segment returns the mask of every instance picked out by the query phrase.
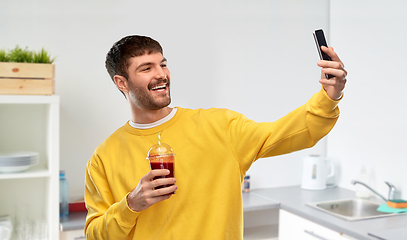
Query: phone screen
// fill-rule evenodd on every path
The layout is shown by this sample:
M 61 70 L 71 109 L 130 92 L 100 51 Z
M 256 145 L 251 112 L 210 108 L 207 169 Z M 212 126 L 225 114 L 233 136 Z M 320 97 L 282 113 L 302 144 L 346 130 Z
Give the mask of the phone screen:
M 314 39 L 316 43 L 318 52 L 321 60 L 324 60 L 331 61 L 331 59 L 326 53 L 321 50 L 321 46 L 323 46 L 328 47 L 324 33 L 322 29 L 318 29 L 320 30 L 315 30 L 313 34 L 314 35 Z M 335 76 L 331 75 L 325 74 L 327 79 L 334 77 Z

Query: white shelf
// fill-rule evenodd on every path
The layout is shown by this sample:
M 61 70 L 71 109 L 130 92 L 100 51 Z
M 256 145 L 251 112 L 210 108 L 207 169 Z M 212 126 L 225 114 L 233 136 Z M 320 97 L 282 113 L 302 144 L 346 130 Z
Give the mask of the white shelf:
M 0 199 L 0 215 L 10 215 L 14 222 L 19 215 L 17 209 L 28 205 L 29 207 L 24 220 L 38 220 L 45 219 L 48 224 L 48 239 L 59 239 L 59 122 L 59 96 L 53 95 L 0 95 L 0 119 L 1 123 L 0 128 L 0 150 L 5 151 L 34 151 L 39 153 L 39 163 L 23 172 L 11 173 L 0 173 L 0 191 L 3 195 Z
M 51 176 L 51 174 L 49 170 L 47 169 L 35 166 L 33 166 L 28 169 L 28 170 L 23 172 L 9 173 L 0 173 L 0 180 L 3 179 L 13 179 L 32 178 L 42 178 L 42 177 L 46 178 Z
M 59 96 L 55 95 L 0 95 L 0 104 L 46 104 L 59 103 Z

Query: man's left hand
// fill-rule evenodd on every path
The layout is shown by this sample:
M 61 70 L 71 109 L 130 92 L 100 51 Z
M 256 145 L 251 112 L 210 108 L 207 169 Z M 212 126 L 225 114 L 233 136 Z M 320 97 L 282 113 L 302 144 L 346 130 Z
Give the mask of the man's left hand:
M 339 100 L 342 96 L 344 88 L 345 88 L 347 72 L 344 68 L 344 65 L 332 47 L 328 48 L 322 45 L 321 50 L 323 51 L 331 57 L 332 61 L 321 60 L 317 63 L 319 67 L 322 67 L 321 72 L 321 79 L 318 81 L 320 82 L 330 98 L 334 100 Z M 327 79 L 325 74 L 329 74 L 334 76 L 333 78 Z

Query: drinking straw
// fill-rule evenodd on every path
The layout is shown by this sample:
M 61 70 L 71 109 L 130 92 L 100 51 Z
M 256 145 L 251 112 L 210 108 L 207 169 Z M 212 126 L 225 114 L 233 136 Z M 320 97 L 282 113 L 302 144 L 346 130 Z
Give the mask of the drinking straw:
M 160 156 L 161 154 L 161 132 L 159 132 L 158 135 L 158 152 Z

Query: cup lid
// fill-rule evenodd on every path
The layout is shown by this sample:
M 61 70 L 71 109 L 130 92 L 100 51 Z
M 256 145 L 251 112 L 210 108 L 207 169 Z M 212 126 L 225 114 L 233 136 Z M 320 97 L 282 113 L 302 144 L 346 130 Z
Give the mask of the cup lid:
M 150 157 L 153 157 L 167 155 L 175 155 L 173 150 L 169 145 L 165 143 L 161 143 L 161 145 L 156 144 L 151 147 L 148 152 L 147 159 Z

